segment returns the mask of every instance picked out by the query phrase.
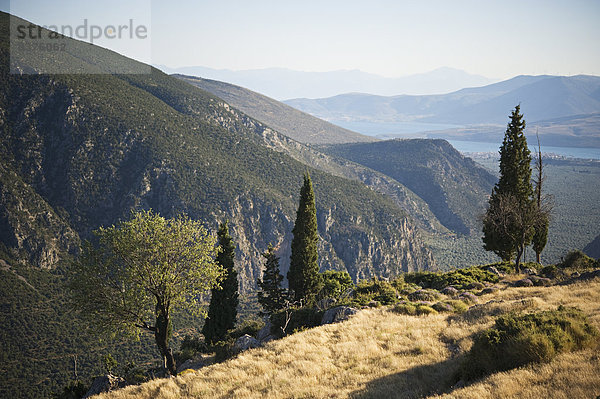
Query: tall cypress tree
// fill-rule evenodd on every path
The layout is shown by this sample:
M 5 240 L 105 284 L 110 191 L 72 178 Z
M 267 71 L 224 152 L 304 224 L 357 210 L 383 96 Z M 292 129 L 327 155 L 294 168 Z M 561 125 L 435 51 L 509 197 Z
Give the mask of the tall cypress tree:
M 224 340 L 228 331 L 234 327 L 237 315 L 238 297 L 238 284 L 237 273 L 234 268 L 235 247 L 228 229 L 228 222 L 226 221 L 220 224 L 217 234 L 221 251 L 217 256 L 216 262 L 223 267 L 226 273 L 219 289 L 212 289 L 208 315 L 202 330 L 203 335 L 208 343 L 213 343 Z
M 518 272 L 520 260 L 525 248 L 531 241 L 534 231 L 533 226 L 535 222 L 535 208 L 533 200 L 533 190 L 531 182 L 531 154 L 524 134 L 525 124 L 518 104 L 511 114 L 500 151 L 500 179 L 493 189 L 489 202 L 489 206 L 483 221 L 483 240 L 485 249 L 494 252 L 504 260 L 510 260 L 516 254 L 516 268 Z
M 301 301 L 306 305 L 312 304 L 319 289 L 319 272 L 317 246 L 318 242 L 318 237 L 315 198 L 311 181 L 310 176 L 307 171 L 304 176 L 304 183 L 301 189 L 299 205 L 297 212 L 296 222 L 292 231 L 293 235 L 291 247 L 290 269 L 287 274 L 289 284 L 289 288 L 293 293 L 295 301 Z
M 284 277 L 280 274 L 279 259 L 276 255 L 273 248 L 270 244 L 268 248 L 262 255 L 265 259 L 265 270 L 263 274 L 263 278 L 256 281 L 261 290 L 258 293 L 258 301 L 264 310 L 263 315 L 270 315 L 279 310 L 284 308 L 287 297 L 287 292 L 281 285 Z

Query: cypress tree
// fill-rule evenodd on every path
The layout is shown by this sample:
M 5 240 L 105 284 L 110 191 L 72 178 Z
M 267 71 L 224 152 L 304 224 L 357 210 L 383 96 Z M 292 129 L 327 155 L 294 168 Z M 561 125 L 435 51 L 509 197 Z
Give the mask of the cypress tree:
M 525 248 L 531 241 L 534 231 L 535 216 L 536 214 L 533 199 L 533 190 L 531 182 L 531 154 L 524 134 L 525 124 L 518 104 L 511 114 L 500 151 L 500 179 L 493 189 L 489 202 L 489 206 L 483 221 L 483 240 L 485 249 L 494 252 L 504 260 L 510 260 L 516 253 L 516 270 L 519 271 L 520 260 Z
M 264 310 L 263 315 L 270 315 L 284 308 L 287 297 L 287 292 L 281 285 L 284 277 L 280 274 L 279 259 L 275 254 L 273 247 L 270 244 L 267 251 L 261 254 L 265 259 L 265 270 L 263 274 L 263 278 L 257 280 L 257 283 L 260 288 L 258 295 L 258 301 Z
M 228 330 L 234 328 L 237 315 L 238 297 L 238 284 L 237 273 L 234 268 L 235 247 L 228 229 L 228 222 L 226 221 L 220 224 L 217 234 L 221 251 L 216 258 L 216 263 L 223 267 L 225 271 L 225 275 L 220 288 L 211 290 L 211 299 L 207 317 L 202 332 L 207 342 L 211 344 L 225 339 L 227 334 Z
M 318 242 L 318 237 L 315 198 L 311 180 L 308 171 L 304 176 L 304 183 L 301 189 L 299 204 L 297 215 L 294 227 L 292 231 L 293 235 L 291 246 L 290 268 L 287 274 L 289 285 L 289 289 L 293 293 L 295 301 L 302 301 L 303 305 L 308 305 L 312 304 L 319 289 L 319 272 L 317 246 Z

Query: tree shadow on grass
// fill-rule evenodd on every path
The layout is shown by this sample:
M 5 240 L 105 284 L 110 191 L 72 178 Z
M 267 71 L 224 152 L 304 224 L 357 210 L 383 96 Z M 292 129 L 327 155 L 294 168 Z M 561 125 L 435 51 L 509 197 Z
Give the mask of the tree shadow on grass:
M 414 367 L 405 371 L 376 379 L 367 383 L 364 388 L 351 393 L 350 397 L 354 399 L 375 398 L 420 398 L 435 394 L 447 393 L 453 390 L 453 386 L 457 381 L 457 373 L 462 357 L 454 357 L 438 363 Z

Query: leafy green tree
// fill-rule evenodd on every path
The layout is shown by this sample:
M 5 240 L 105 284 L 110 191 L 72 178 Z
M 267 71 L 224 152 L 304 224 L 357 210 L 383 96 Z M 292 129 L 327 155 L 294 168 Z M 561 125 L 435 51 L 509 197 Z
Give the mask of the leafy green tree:
M 199 298 L 217 284 L 223 273 L 222 268 L 215 263 L 214 259 L 217 254 L 216 239 L 207 232 L 198 221 L 194 221 L 183 215 L 168 220 L 150 211 L 140 211 L 133 214 L 131 219 L 106 228 L 101 228 L 94 232 L 98 238 L 97 246 L 85 242 L 80 258 L 74 262 L 69 284 L 72 294 L 73 305 L 90 324 L 101 332 L 113 333 L 119 331 L 137 336 L 144 331 L 153 333 L 166 370 L 172 375 L 176 375 L 176 366 L 169 344 L 172 328 L 172 312 L 187 310 L 193 313 L 201 312 Z
M 311 304 L 319 290 L 319 271 L 317 247 L 319 237 L 317 229 L 317 221 L 315 199 L 311 179 L 307 171 L 304 176 L 304 183 L 301 189 L 299 204 L 297 215 L 294 227 L 292 231 L 293 235 L 291 246 L 290 266 L 287 276 L 289 284 L 289 289 L 293 293 L 295 301 L 301 301 L 305 305 Z
M 281 286 L 284 277 L 280 274 L 279 259 L 276 255 L 273 248 L 270 244 L 268 248 L 262 255 L 265 259 L 265 270 L 262 279 L 257 279 L 257 283 L 260 289 L 258 292 L 258 301 L 264 310 L 263 315 L 270 315 L 284 308 L 288 297 L 287 290 Z
M 500 179 L 493 189 L 489 202 L 489 207 L 483 219 L 483 235 L 484 248 L 489 251 L 493 251 L 505 261 L 510 260 L 516 253 L 515 266 L 518 273 L 520 269 L 520 260 L 526 246 L 530 244 L 534 233 L 534 226 L 536 221 L 531 180 L 531 154 L 524 134 L 525 124 L 518 104 L 511 115 L 500 151 Z
M 237 272 L 234 267 L 235 249 L 232 238 L 229 233 L 228 222 L 226 221 L 220 224 L 217 235 L 219 240 L 219 244 L 222 250 L 218 255 L 216 259 L 217 264 L 225 270 L 225 277 L 220 287 L 213 288 L 211 292 L 211 299 L 208 312 L 208 316 L 203 327 L 202 332 L 208 343 L 214 343 L 225 340 L 228 331 L 234 328 L 237 315 L 237 309 L 239 301 Z

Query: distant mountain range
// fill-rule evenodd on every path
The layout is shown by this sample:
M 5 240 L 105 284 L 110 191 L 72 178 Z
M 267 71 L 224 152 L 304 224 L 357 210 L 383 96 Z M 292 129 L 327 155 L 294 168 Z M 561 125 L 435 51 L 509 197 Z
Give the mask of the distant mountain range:
M 449 93 L 467 87 L 476 87 L 492 83 L 494 80 L 478 75 L 473 75 L 461 70 L 445 67 L 428 72 L 395 78 L 390 78 L 355 70 L 344 70 L 324 72 L 308 72 L 279 68 L 272 68 L 236 71 L 225 69 L 215 69 L 199 66 L 193 66 L 177 68 L 170 68 L 163 65 L 154 65 L 159 69 L 170 74 L 180 74 L 227 82 L 241 86 L 279 100 L 303 97 L 310 98 L 322 98 L 350 92 L 370 93 L 380 95 L 412 94 L 417 95 Z
M 529 128 L 539 127 L 540 135 L 552 139 L 544 141 L 546 145 L 589 146 L 600 147 L 600 77 L 583 75 L 569 77 L 544 75 L 540 76 L 522 76 L 482 87 L 464 89 L 444 95 L 411 96 L 407 95 L 388 96 L 354 93 L 319 99 L 300 98 L 284 101 L 288 105 L 334 123 L 346 124 L 350 122 L 370 123 L 381 127 L 382 131 L 394 123 L 423 123 L 422 131 L 438 129 L 428 128 L 428 124 L 444 124 L 457 126 L 452 129 L 427 137 L 441 137 L 459 139 L 475 138 L 479 141 L 499 141 L 511 110 L 515 105 L 520 104 Z

